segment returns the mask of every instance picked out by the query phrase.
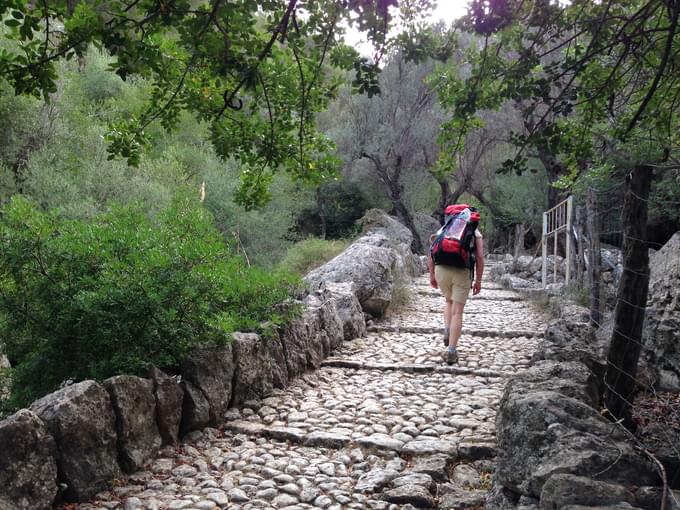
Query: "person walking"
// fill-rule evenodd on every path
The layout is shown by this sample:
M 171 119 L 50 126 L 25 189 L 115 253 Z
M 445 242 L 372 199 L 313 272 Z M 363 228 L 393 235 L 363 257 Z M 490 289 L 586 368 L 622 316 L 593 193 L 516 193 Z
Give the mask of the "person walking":
M 445 225 L 433 236 L 428 256 L 428 267 L 431 287 L 439 288 L 445 300 L 444 309 L 444 335 L 443 342 L 447 349 L 442 354 L 443 360 L 450 365 L 458 361 L 457 349 L 462 330 L 464 308 L 471 288 L 474 296 L 481 292 L 484 267 L 483 238 L 477 227 L 480 216 L 474 209 L 464 204 L 447 207 Z

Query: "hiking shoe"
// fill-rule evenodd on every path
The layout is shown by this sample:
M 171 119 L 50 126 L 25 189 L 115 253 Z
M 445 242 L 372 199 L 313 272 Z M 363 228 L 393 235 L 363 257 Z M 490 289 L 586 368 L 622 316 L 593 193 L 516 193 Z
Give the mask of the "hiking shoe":
M 442 359 L 449 365 L 451 365 L 458 362 L 458 354 L 456 350 L 448 350 L 448 349 L 442 353 Z
M 445 347 L 448 347 L 449 337 L 449 331 L 448 329 L 444 329 L 443 339 L 443 343 Z

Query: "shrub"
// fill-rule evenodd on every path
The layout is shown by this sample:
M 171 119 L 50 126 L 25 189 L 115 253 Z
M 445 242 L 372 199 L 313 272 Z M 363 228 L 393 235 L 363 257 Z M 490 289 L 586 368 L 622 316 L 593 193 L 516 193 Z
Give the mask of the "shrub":
M 284 257 L 278 265 L 279 269 L 285 271 L 303 275 L 316 268 L 322 265 L 336 256 L 349 246 L 349 241 L 343 240 L 324 240 L 316 238 L 309 238 L 295 244 L 289 249 Z
M 153 365 L 172 371 L 195 344 L 226 343 L 234 330 L 254 330 L 265 320 L 276 323 L 287 319 L 275 313 L 276 305 L 287 298 L 296 280 L 289 276 L 250 268 L 232 252 L 213 225 L 210 215 L 193 200 L 179 198 L 153 222 L 135 207 L 119 207 L 90 221 L 59 219 L 56 215 L 39 212 L 27 199 L 15 197 L 4 209 L 0 224 L 0 331 L 13 366 L 11 406 L 25 405 L 33 399 L 55 389 L 65 380 L 101 379 L 120 373 L 140 374 Z

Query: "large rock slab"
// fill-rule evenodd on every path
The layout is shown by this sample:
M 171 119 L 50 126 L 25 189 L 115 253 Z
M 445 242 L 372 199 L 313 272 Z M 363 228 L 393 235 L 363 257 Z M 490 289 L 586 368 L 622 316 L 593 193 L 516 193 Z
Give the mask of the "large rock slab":
M 47 509 L 51 508 L 57 493 L 57 479 L 56 444 L 41 419 L 31 411 L 24 409 L 0 422 L 0 489 L 9 509 L 22 510 Z
M 364 227 L 364 234 L 344 251 L 329 262 L 309 273 L 304 279 L 313 291 L 328 283 L 354 283 L 357 297 L 364 311 L 375 317 L 383 316 L 393 298 L 395 282 L 421 273 L 425 270 L 420 258 L 412 253 L 410 248 L 413 238 L 409 230 L 398 222 L 381 211 L 371 209 L 362 220 Z
M 156 404 L 156 416 L 160 435 L 164 444 L 176 444 L 179 439 L 179 434 L 182 415 L 184 393 L 177 379 L 166 374 L 156 367 L 152 367 L 149 373 L 150 378 L 154 384 L 154 392 Z
M 644 348 L 643 355 L 648 361 L 655 374 L 658 388 L 663 390 L 680 391 L 680 294 L 678 290 L 680 286 L 680 232 L 677 232 L 663 247 L 650 257 L 650 273 L 648 305 L 643 336 Z
M 355 286 L 353 282 L 344 282 L 342 283 L 326 283 L 325 288 L 335 300 L 337 313 L 343 328 L 343 337 L 345 341 L 367 336 L 367 331 L 366 324 L 363 312 L 360 304 L 356 296 Z
M 232 345 L 196 348 L 181 365 L 181 375 L 202 392 L 209 405 L 210 424 L 217 427 L 224 422 L 224 415 L 228 408 L 232 394 L 232 384 L 235 368 Z
M 238 406 L 247 400 L 260 399 L 270 394 L 274 387 L 281 387 L 287 383 L 288 377 L 282 343 L 279 337 L 265 338 L 253 333 L 234 333 L 233 349 L 235 364 L 235 374 L 232 401 L 232 406 Z
M 184 394 L 180 430 L 180 434 L 184 435 L 191 431 L 203 429 L 210 423 L 211 409 L 209 402 L 202 390 L 187 380 L 182 380 L 180 385 Z
M 627 488 L 620 485 L 597 481 L 588 478 L 562 473 L 558 473 L 551 476 L 546 482 L 543 487 L 540 500 L 540 509 L 549 510 L 562 508 L 568 505 L 597 506 L 607 506 L 622 503 L 635 504 L 635 497 Z
M 341 345 L 344 339 L 343 324 L 342 320 L 339 315 L 335 298 L 329 290 L 323 288 L 308 295 L 304 301 L 308 310 L 316 310 L 319 320 L 320 332 L 326 336 L 328 340 L 323 340 L 324 346 L 328 345 L 328 350 L 324 351 L 324 356 L 327 356 Z
M 502 486 L 518 494 L 534 497 L 539 497 L 547 479 L 558 473 L 568 473 L 591 477 L 598 480 L 627 485 L 655 484 L 657 479 L 655 468 L 648 459 L 636 451 L 626 441 L 626 436 L 613 424 L 601 416 L 595 409 L 576 399 L 554 391 L 533 389 L 523 392 L 518 384 L 506 387 L 497 420 L 498 450 L 496 481 Z
M 289 377 L 293 378 L 303 374 L 310 368 L 318 368 L 326 355 L 330 350 L 330 341 L 327 334 L 322 329 L 322 317 L 318 308 L 314 307 L 307 308 L 303 311 L 301 316 L 294 319 L 284 326 L 280 333 L 286 360 L 286 367 Z
M 58 454 L 57 460 L 59 480 L 67 485 L 64 496 L 68 501 L 84 501 L 105 489 L 110 482 L 121 477 L 121 471 L 117 461 L 118 452 L 114 413 L 109 395 L 105 388 L 93 381 L 84 381 L 63 388 L 38 400 L 31 405 L 30 409 L 42 419 L 56 443 Z
M 119 461 L 125 472 L 132 473 L 141 469 L 157 452 L 161 445 L 161 438 L 156 419 L 156 400 L 154 394 L 154 385 L 153 381 L 130 375 L 120 375 L 105 380 L 103 384 L 109 392 L 116 417 L 116 426 L 118 435 Z

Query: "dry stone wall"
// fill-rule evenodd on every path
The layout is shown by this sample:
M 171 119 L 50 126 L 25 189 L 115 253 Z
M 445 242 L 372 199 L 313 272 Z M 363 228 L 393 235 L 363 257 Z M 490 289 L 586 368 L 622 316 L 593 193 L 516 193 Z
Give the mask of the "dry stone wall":
M 309 276 L 310 293 L 302 302 L 304 313 L 268 339 L 252 334 L 237 333 L 230 345 L 195 350 L 181 367 L 181 374 L 171 376 L 154 367 L 146 377 L 117 376 L 102 382 L 85 381 L 67 386 L 39 400 L 0 423 L 0 509 L 31 509 L 51 508 L 55 500 L 85 501 L 125 474 L 134 472 L 154 457 L 161 445 L 177 443 L 180 436 L 207 426 L 220 426 L 234 406 L 266 396 L 274 388 L 283 388 L 294 378 L 320 366 L 322 361 L 345 340 L 366 334 L 365 316 L 381 316 L 390 304 L 396 281 L 423 272 L 422 261 L 410 251 L 411 233 L 384 213 L 372 211 L 366 223 L 366 232 L 342 254 Z

